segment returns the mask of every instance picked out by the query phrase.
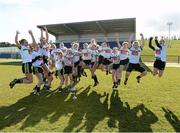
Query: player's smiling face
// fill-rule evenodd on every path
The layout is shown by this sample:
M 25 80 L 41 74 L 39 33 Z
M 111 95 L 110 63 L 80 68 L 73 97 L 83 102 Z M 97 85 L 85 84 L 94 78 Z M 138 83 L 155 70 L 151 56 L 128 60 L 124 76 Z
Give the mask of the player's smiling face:
M 88 45 L 86 42 L 83 46 L 84 49 L 87 49 Z
M 118 52 L 118 48 L 114 48 L 113 51 L 113 53 L 117 54 Z
M 133 41 L 133 46 L 135 49 L 139 48 L 139 44 L 136 40 L 134 43 Z
M 128 48 L 128 42 L 124 42 L 123 44 L 123 48 Z
M 96 45 L 94 45 L 96 44 L 92 45 L 92 50 L 96 50 Z
M 34 49 L 36 52 L 39 50 L 39 46 L 35 46 Z
M 74 49 L 78 49 L 78 44 L 74 44 Z
M 22 44 L 20 45 L 27 46 L 29 45 L 27 40 L 23 39 L 20 43 Z

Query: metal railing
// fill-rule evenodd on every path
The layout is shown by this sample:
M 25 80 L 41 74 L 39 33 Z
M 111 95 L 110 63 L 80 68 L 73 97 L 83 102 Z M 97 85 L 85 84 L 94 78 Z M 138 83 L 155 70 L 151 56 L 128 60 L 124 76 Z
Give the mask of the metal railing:
M 167 61 L 166 62 L 172 63 L 176 63 L 180 64 L 180 56 L 178 55 L 167 55 L 166 58 Z M 143 62 L 154 62 L 155 58 L 154 55 L 141 55 L 141 58 Z

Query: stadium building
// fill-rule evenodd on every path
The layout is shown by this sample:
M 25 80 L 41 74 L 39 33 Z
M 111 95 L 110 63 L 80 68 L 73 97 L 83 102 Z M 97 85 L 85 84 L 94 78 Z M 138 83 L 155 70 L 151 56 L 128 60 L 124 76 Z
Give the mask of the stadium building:
M 70 47 L 70 43 L 73 41 L 78 41 L 80 44 L 80 48 L 82 48 L 82 44 L 85 42 L 90 42 L 91 38 L 95 38 L 99 44 L 100 43 L 107 40 L 105 40 L 106 37 L 110 46 L 111 47 L 117 46 L 116 41 L 116 36 L 118 35 L 121 43 L 122 42 L 129 39 L 128 38 L 133 32 L 135 35 L 136 31 L 136 18 L 128 18 L 124 19 L 116 19 L 106 20 L 88 21 L 84 22 L 64 23 L 58 24 L 40 25 L 36 27 L 41 28 L 45 26 L 47 27 L 49 33 L 55 36 L 56 40 L 56 44 L 59 44 L 60 42 L 64 42 L 64 44 L 68 47 Z
M 48 30 L 48 32 L 54 36 L 55 35 L 57 47 L 60 42 L 64 42 L 64 44 L 68 47 L 70 47 L 70 43 L 73 41 L 78 41 L 80 44 L 80 48 L 82 48 L 82 44 L 85 42 L 89 43 L 92 38 L 95 38 L 99 44 L 104 41 L 106 41 L 105 38 L 107 38 L 107 40 L 111 48 L 112 47 L 117 46 L 116 40 L 116 36 L 119 35 L 119 38 L 121 42 L 128 40 L 129 37 L 133 32 L 135 35 L 136 31 L 136 19 L 134 18 L 128 18 L 124 19 L 113 19 L 109 20 L 91 21 L 82 22 L 68 23 L 55 24 L 45 25 L 40 25 L 36 27 L 41 28 L 45 26 L 46 26 Z M 11 47 L 13 48 L 1 48 L 0 51 L 0 58 L 20 58 L 20 55 L 17 48 Z

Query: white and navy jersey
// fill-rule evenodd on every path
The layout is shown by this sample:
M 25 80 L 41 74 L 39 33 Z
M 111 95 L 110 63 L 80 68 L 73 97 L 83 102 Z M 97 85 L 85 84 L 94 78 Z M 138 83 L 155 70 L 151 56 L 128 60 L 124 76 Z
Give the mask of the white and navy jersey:
M 112 63 L 115 64 L 119 64 L 120 62 L 120 57 L 119 52 L 117 53 L 112 53 L 111 55 Z
M 82 52 L 82 60 L 91 60 L 92 56 L 91 55 L 91 50 L 89 49 L 84 49 L 80 52 Z
M 45 45 L 44 44 L 42 48 L 40 48 L 40 49 L 42 56 L 44 56 L 50 58 L 50 51 L 49 46 L 50 45 L 46 44 Z
M 33 62 L 32 65 L 32 66 L 37 67 L 41 67 L 41 66 L 43 63 L 43 59 L 41 58 L 39 58 Z M 40 50 L 38 51 L 32 51 L 32 60 L 33 60 L 38 57 L 42 57 L 42 56 L 40 52 Z
M 102 53 L 101 54 L 104 58 L 108 58 L 109 59 L 110 58 L 112 53 L 112 49 L 109 47 L 103 47 L 102 49 Z
M 120 51 L 120 60 L 124 60 L 129 58 L 129 49 L 124 49 L 122 46 L 119 51 Z
M 155 48 L 155 58 L 159 59 L 164 62 L 166 62 L 166 46 L 161 44 L 162 49 L 161 49 L 158 47 Z
M 97 58 L 98 54 L 99 56 L 98 50 L 91 50 L 91 61 L 94 62 L 98 61 Z
M 140 62 L 140 57 L 142 49 L 140 47 L 138 48 L 131 47 L 129 50 L 129 62 L 135 64 L 141 63 Z
M 73 63 L 75 63 L 79 61 L 80 61 L 80 57 L 81 55 L 79 51 L 75 49 L 72 49 L 73 59 Z
M 20 50 L 20 54 L 22 59 L 22 63 L 25 63 L 32 62 L 32 53 L 30 47 L 28 46 L 21 45 Z
M 55 66 L 56 70 L 60 70 L 63 69 L 64 65 L 64 58 L 60 58 L 59 56 L 55 56 Z
M 68 54 L 64 56 L 64 65 L 69 66 L 71 66 L 73 62 L 73 55 Z

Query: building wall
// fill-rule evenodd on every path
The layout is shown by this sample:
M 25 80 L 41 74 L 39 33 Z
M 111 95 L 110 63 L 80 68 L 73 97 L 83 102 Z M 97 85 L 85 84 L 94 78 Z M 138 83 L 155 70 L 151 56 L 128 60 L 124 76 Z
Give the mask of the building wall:
M 65 43 L 69 43 L 73 41 L 77 41 L 78 40 L 80 42 L 90 42 L 91 38 L 94 38 L 98 41 L 96 42 L 101 42 L 105 41 L 105 37 L 107 38 L 109 42 L 116 41 L 116 39 L 117 33 L 110 33 L 106 35 L 101 33 L 98 34 L 98 33 L 94 34 L 86 34 L 78 36 L 79 35 L 74 35 L 58 36 L 56 38 L 56 43 L 64 42 Z M 119 38 L 121 42 L 124 41 L 128 40 L 129 36 L 134 33 L 130 32 L 126 32 L 128 33 L 118 33 Z M 132 39 L 135 40 L 135 38 Z

